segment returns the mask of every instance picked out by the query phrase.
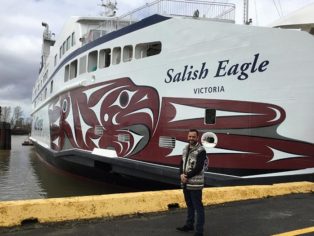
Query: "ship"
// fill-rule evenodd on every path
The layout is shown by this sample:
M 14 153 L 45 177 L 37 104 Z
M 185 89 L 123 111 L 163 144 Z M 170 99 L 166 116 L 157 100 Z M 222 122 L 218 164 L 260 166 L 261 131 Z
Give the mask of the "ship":
M 314 168 L 314 76 L 313 72 L 314 58 L 314 4 L 287 16 L 271 27 L 252 26 L 247 18 L 243 24 L 235 24 L 235 4 L 193 0 L 157 0 L 116 17 L 117 3 L 110 1 L 100 4 L 106 8 L 104 15 L 92 17 L 72 17 L 67 21 L 57 39 L 44 22 L 41 64 L 38 78 L 34 84 L 32 96 L 32 125 L 31 140 L 41 158 L 56 166 L 78 174 L 94 177 L 113 174 L 179 185 L 179 168 L 189 129 L 197 129 L 208 158 L 208 167 L 205 173 L 205 186 L 215 186 L 259 184 L 303 180 L 313 180 Z

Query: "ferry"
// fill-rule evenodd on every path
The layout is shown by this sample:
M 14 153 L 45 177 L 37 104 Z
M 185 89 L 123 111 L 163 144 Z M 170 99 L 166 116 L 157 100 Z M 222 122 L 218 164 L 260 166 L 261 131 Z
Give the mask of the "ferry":
M 195 0 L 156 0 L 120 16 L 116 16 L 117 3 L 110 1 L 102 4 L 106 10 L 103 16 L 70 18 L 56 40 L 47 23 L 41 23 L 44 27 L 41 64 L 38 78 L 33 88 L 32 101 L 32 127 L 31 140 L 41 158 L 58 167 L 87 176 L 104 176 L 114 174 L 179 185 L 179 168 L 183 148 L 187 143 L 188 129 L 197 129 L 208 156 L 208 168 L 205 174 L 206 186 L 214 186 L 273 183 L 300 180 L 314 180 L 314 70 L 314 5 L 310 5 L 280 20 L 271 27 L 251 26 L 249 20 L 245 20 L 245 24 L 235 24 L 235 4 Z

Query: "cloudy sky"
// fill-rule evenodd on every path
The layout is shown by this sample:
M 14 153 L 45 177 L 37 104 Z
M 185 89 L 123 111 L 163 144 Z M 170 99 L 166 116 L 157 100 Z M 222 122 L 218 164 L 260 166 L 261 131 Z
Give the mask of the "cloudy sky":
M 38 74 L 41 50 L 41 40 L 43 29 L 40 22 L 48 22 L 51 31 L 58 35 L 64 22 L 71 16 L 75 15 L 90 16 L 101 14 L 100 0 L 60 0 L 56 1 L 52 0 L 13 0 L 7 1 L 1 0 L 0 17 L 0 106 L 10 106 L 13 108 L 18 105 L 22 107 L 25 117 L 30 116 L 31 108 L 31 98 L 32 88 Z M 282 16 L 286 15 L 292 11 L 314 2 L 314 0 L 250 0 L 250 15 L 255 25 L 266 25 Z M 129 9 L 135 8 L 151 1 L 141 0 L 118 0 L 118 15 L 124 13 Z M 242 23 L 243 7 L 241 0 L 222 1 L 223 2 L 228 2 L 235 3 L 237 8 L 236 20 L 238 24 Z

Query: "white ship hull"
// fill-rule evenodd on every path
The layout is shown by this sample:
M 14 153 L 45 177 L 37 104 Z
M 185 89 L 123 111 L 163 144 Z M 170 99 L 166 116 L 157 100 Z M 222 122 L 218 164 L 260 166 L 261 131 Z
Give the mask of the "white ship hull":
M 206 177 L 207 185 L 241 184 L 256 182 L 271 182 L 301 179 L 312 179 L 314 171 L 314 111 L 314 81 L 313 76 L 314 54 L 314 37 L 307 32 L 247 26 L 182 17 L 169 17 L 154 15 L 136 23 L 105 35 L 90 43 L 74 49 L 49 71 L 53 71 L 33 98 L 34 103 L 32 139 L 42 154 L 53 164 L 66 163 L 85 167 L 87 173 L 96 169 L 106 172 L 125 174 L 170 183 L 177 183 L 179 165 L 183 148 L 186 144 L 186 133 L 191 128 L 197 128 L 201 133 L 212 132 L 217 136 L 217 143 L 207 150 L 210 165 Z M 86 73 L 81 68 L 83 55 L 86 55 Z M 106 65 L 106 57 L 110 48 L 110 66 Z M 50 87 L 53 83 L 53 91 L 49 94 Z

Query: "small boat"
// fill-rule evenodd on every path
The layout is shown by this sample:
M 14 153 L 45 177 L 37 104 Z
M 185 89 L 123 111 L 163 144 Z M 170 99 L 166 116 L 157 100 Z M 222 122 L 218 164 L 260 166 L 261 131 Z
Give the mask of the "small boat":
M 33 146 L 33 143 L 29 137 L 27 139 L 26 138 L 22 144 L 22 146 Z

